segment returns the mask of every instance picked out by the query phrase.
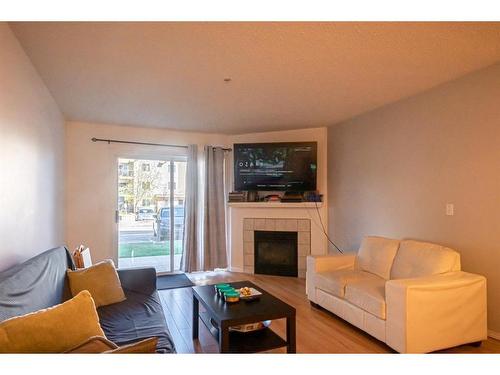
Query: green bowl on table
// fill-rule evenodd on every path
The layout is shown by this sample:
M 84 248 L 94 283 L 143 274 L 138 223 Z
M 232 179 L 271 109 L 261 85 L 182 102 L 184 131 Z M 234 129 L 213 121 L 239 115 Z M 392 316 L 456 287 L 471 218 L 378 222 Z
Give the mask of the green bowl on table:
M 219 290 L 219 294 L 222 298 L 224 295 L 224 294 L 228 293 L 235 292 L 235 289 L 232 287 L 223 287 L 225 288 L 220 288 Z
M 216 284 L 215 287 L 216 293 L 220 296 L 222 296 L 223 291 L 234 290 L 229 284 Z
M 240 298 L 240 294 L 238 290 L 235 290 L 233 287 L 233 290 L 225 290 L 223 293 L 224 302 L 231 303 L 239 302 Z

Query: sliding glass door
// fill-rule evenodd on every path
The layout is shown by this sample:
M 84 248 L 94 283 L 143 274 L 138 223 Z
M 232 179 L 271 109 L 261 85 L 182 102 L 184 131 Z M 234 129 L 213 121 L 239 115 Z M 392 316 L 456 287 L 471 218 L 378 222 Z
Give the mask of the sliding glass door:
M 186 176 L 186 159 L 181 157 L 174 157 L 161 160 L 118 158 L 118 186 L 117 190 L 118 204 L 116 219 L 118 226 L 118 264 L 119 268 L 143 267 L 150 266 L 156 268 L 157 273 L 175 272 L 180 270 L 180 264 L 183 248 L 185 192 Z

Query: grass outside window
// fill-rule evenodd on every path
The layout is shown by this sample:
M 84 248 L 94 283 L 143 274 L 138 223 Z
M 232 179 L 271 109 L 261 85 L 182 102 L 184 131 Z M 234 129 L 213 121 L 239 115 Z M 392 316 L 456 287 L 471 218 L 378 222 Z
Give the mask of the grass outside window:
M 163 256 L 170 255 L 170 241 L 162 241 L 160 242 L 128 243 L 119 245 L 119 258 L 133 258 L 151 256 Z M 174 254 L 178 255 L 182 254 L 182 240 L 174 240 Z

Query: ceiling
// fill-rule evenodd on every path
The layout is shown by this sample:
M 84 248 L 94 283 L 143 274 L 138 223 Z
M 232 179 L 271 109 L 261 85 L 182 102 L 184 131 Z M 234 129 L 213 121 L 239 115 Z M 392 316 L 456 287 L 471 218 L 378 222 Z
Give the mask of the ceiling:
M 258 131 L 300 128 L 330 125 L 383 105 L 417 93 L 470 72 L 500 61 L 500 23 L 262 23 L 147 22 L 139 23 L 118 22 L 114 23 L 84 22 L 72 23 L 50 22 L 16 23 L 10 25 L 59 105 L 67 120 L 107 123 L 232 134 Z

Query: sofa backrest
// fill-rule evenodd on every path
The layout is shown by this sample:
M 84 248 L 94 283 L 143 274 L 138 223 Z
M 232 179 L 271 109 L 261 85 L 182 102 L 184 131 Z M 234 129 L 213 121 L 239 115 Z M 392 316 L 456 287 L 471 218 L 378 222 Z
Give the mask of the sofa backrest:
M 439 274 L 454 271 L 460 271 L 461 267 L 460 262 L 460 257 L 459 253 L 449 248 L 435 244 L 425 242 L 410 240 L 402 240 L 391 270 L 391 279 L 415 278 Z
M 379 276 L 387 280 L 390 278 L 391 268 L 399 246 L 400 240 L 374 236 L 368 236 L 364 238 L 357 255 L 356 260 L 356 264 L 357 268 Z
M 66 272 L 68 268 L 74 268 L 72 259 L 70 254 L 65 247 L 59 247 L 44 252 L 22 263 L 0 273 L 0 321 L 16 316 L 25 314 L 56 305 L 66 300 L 69 296 L 69 291 L 67 283 Z

